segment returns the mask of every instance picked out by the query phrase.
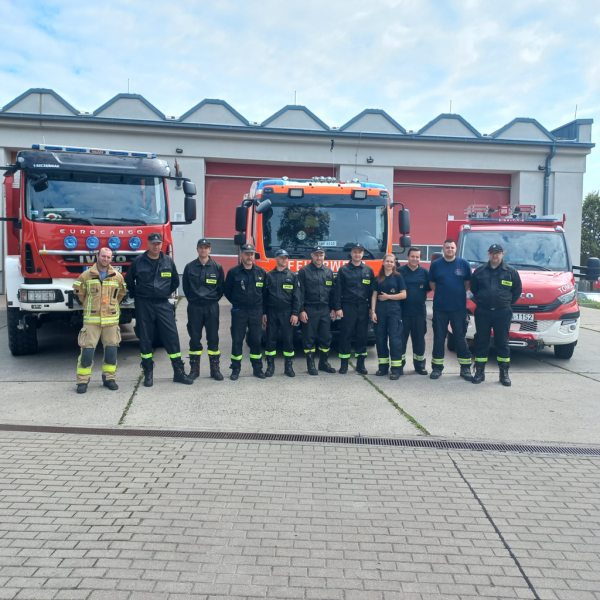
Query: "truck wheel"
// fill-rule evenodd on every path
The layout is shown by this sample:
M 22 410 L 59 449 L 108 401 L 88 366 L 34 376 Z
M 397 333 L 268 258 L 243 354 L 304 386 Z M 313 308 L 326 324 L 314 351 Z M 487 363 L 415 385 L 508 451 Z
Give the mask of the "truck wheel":
M 570 359 L 573 355 L 576 344 L 576 342 L 573 343 L 560 345 L 554 345 L 554 353 L 556 358 L 565 359 Z
M 13 356 L 19 356 L 35 354 L 38 348 L 37 341 L 37 323 L 32 323 L 29 327 L 22 329 L 18 329 L 19 321 L 25 318 L 26 314 L 19 309 L 8 307 L 8 326 L 9 348 Z
M 456 351 L 456 349 L 454 337 L 452 333 L 448 332 L 447 337 L 447 347 L 449 351 L 454 352 Z

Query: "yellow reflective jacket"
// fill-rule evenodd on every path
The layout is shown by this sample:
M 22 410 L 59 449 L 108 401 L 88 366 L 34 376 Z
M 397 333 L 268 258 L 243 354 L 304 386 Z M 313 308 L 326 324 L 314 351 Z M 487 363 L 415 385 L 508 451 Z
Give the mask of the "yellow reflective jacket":
M 73 284 L 74 293 L 83 305 L 83 317 L 84 323 L 93 324 L 99 324 L 103 327 L 118 324 L 120 311 L 119 305 L 126 293 L 126 288 L 123 276 L 109 265 L 105 279 L 101 280 L 96 263 L 87 270 L 83 272 Z

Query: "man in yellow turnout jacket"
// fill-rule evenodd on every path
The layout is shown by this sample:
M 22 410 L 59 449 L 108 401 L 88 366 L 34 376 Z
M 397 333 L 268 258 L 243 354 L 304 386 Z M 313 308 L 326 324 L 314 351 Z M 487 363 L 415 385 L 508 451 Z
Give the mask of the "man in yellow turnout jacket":
M 90 379 L 97 343 L 101 340 L 104 347 L 104 357 L 102 369 L 103 385 L 111 390 L 119 389 L 116 383 L 117 347 L 121 339 L 119 325 L 120 303 L 126 293 L 126 289 L 123 276 L 111 267 L 112 251 L 108 248 L 103 248 L 98 251 L 97 262 L 91 268 L 81 274 L 73 286 L 75 296 L 83 306 L 83 326 L 79 334 L 78 341 L 81 351 L 77 365 L 77 393 L 85 393 Z

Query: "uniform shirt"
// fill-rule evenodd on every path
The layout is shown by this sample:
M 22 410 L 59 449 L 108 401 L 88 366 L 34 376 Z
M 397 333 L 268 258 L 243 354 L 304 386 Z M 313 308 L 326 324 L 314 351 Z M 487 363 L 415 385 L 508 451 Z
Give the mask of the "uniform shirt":
M 266 274 L 265 283 L 263 290 L 263 313 L 267 314 L 268 310 L 278 310 L 291 311 L 292 315 L 298 316 L 300 305 L 300 285 L 297 273 L 292 272 L 288 267 L 280 271 L 275 268 Z
M 334 284 L 334 278 L 333 271 L 325 265 L 318 269 L 312 262 L 300 269 L 298 274 L 300 283 L 300 312 L 304 311 L 306 306 L 330 307 L 330 301 L 332 297 L 332 292 Z
M 223 267 L 217 262 L 210 258 L 204 266 L 199 259 L 196 259 L 186 265 L 182 278 L 183 289 L 189 303 L 195 305 L 205 305 L 211 303 L 218 302 L 223 295 L 224 279 Z
M 162 252 L 157 259 L 150 259 L 146 251 L 132 262 L 126 274 L 125 279 L 130 297 L 158 300 L 163 299 L 168 299 L 179 286 L 179 278 L 174 261 Z
M 406 285 L 401 274 L 396 275 L 392 274 L 387 276 L 380 283 L 375 277 L 373 281 L 371 291 L 379 293 L 385 293 L 389 295 L 397 294 L 406 289 Z M 376 311 L 382 308 L 386 310 L 394 309 L 401 310 L 401 300 L 389 300 L 381 301 L 377 298 Z
M 225 281 L 224 290 L 224 294 L 235 309 L 262 308 L 263 298 L 263 289 L 265 280 L 266 272 L 263 268 L 254 264 L 251 269 L 245 269 L 243 265 L 239 264 L 228 271 Z
M 405 282 L 407 291 L 407 298 L 401 301 L 403 316 L 418 316 L 426 313 L 426 304 L 427 294 L 431 289 L 429 283 L 429 271 L 423 267 L 418 266 L 416 270 L 412 271 L 408 265 L 403 265 L 399 270 Z
M 466 291 L 464 282 L 471 280 L 471 267 L 469 262 L 462 258 L 457 257 L 452 261 L 447 261 L 442 257 L 432 262 L 429 271 L 429 281 L 436 284 L 433 306 L 433 310 L 448 311 L 456 311 L 466 309 Z
M 489 262 L 484 265 L 479 266 L 472 275 L 471 284 L 471 290 L 474 296 L 474 302 L 479 306 L 486 308 L 498 308 L 510 306 L 518 301 L 522 292 L 522 285 L 520 276 L 517 270 L 508 264 L 502 261 L 498 267 L 492 268 Z
M 342 310 L 342 303 L 366 304 L 370 305 L 371 293 L 371 286 L 374 279 L 374 273 L 371 267 L 362 262 L 358 267 L 349 262 L 341 267 L 338 272 L 334 287 L 334 295 L 333 304 L 335 310 Z

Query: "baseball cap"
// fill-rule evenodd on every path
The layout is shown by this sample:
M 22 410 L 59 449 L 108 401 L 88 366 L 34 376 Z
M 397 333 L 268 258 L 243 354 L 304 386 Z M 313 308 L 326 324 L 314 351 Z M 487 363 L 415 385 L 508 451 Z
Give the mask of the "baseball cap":
M 325 253 L 325 249 L 319 245 L 318 245 L 314 247 L 311 252 L 314 253 Z
M 504 251 L 503 247 L 499 244 L 493 244 L 489 247 L 488 252 L 494 252 L 503 253 Z
M 158 243 L 163 242 L 162 234 L 154 232 L 149 234 L 147 239 L 148 243 Z
M 285 249 L 281 248 L 280 249 L 276 251 L 275 256 L 276 257 L 284 256 L 287 257 L 289 256 L 288 252 Z
M 243 252 L 250 252 L 254 253 L 255 252 L 255 248 L 253 244 L 245 244 L 240 247 L 240 251 Z
M 361 243 L 357 242 L 355 243 L 354 243 L 351 249 L 359 249 L 364 251 L 365 249 L 365 248 Z
M 204 245 L 211 247 L 211 245 L 210 241 L 204 238 L 199 240 L 198 239 L 197 246 Z

